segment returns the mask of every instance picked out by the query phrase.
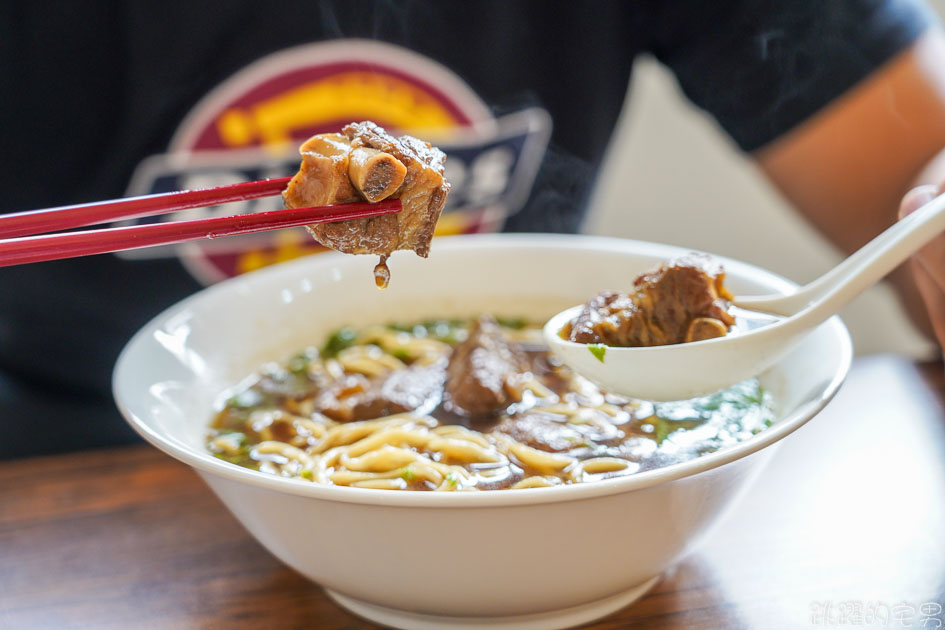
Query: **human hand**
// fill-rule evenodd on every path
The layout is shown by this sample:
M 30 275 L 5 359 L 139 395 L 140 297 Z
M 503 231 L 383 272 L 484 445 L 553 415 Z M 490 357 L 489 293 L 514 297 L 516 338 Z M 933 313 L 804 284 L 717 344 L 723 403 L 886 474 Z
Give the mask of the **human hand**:
M 911 257 L 909 264 L 913 278 L 927 310 L 935 335 L 940 346 L 945 349 L 945 233 L 937 236 Z M 898 215 L 900 219 L 913 212 L 945 191 L 945 182 L 937 186 L 933 185 L 924 185 L 913 189 L 906 194 L 901 202 Z

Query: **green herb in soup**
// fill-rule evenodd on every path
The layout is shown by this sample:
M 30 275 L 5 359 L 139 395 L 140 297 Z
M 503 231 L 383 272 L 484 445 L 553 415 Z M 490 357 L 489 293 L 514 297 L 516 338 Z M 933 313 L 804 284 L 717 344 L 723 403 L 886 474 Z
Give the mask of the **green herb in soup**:
M 588 344 L 588 349 L 595 358 L 599 361 L 603 363 L 606 354 L 607 346 L 603 344 Z
M 555 360 L 543 346 L 540 324 L 517 318 L 485 317 L 473 320 L 440 319 L 338 330 L 317 346 L 307 347 L 281 364 L 264 365 L 247 386 L 233 394 L 213 420 L 207 444 L 212 453 L 229 462 L 273 474 L 327 484 L 369 488 L 441 491 L 544 487 L 613 478 L 689 460 L 744 441 L 771 424 L 774 418 L 770 397 L 754 379 L 708 397 L 669 403 L 650 403 L 605 393 Z

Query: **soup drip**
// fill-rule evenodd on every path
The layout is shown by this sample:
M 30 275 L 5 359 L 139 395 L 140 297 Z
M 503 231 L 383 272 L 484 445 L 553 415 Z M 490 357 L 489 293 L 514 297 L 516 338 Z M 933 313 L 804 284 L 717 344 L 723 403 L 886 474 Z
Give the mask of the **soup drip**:
M 385 289 L 389 286 L 390 278 L 390 271 L 387 265 L 387 256 L 381 256 L 380 262 L 374 267 L 374 277 L 376 286 L 380 289 Z

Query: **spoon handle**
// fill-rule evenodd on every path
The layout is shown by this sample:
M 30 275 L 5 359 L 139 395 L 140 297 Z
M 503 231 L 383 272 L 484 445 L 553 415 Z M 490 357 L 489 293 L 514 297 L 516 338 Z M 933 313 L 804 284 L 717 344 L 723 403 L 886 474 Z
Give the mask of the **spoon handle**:
M 809 309 L 826 312 L 823 320 L 839 310 L 856 296 L 880 280 L 937 235 L 945 231 L 945 195 L 940 195 L 884 231 L 832 269 L 792 294 L 748 297 L 735 297 L 735 304 L 743 308 L 759 310 L 787 316 Z

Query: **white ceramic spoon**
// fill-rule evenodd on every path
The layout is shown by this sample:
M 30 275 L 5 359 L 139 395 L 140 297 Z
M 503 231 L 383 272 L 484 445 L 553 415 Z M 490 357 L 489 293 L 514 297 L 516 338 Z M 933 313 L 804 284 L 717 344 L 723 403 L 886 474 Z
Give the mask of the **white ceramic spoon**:
M 562 339 L 558 332 L 581 312 L 583 306 L 576 306 L 554 316 L 545 325 L 544 336 L 553 353 L 574 371 L 594 381 L 607 391 L 649 400 L 681 400 L 714 392 L 761 373 L 786 355 L 801 338 L 836 313 L 852 299 L 881 279 L 935 236 L 945 231 L 945 195 L 941 195 L 896 223 L 821 277 L 788 295 L 738 296 L 732 301 L 737 307 L 781 316 L 745 320 L 728 336 L 703 341 L 652 347 L 591 347 Z

